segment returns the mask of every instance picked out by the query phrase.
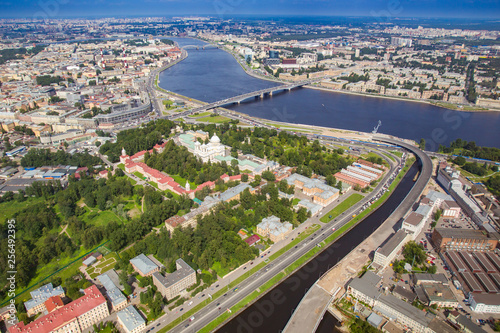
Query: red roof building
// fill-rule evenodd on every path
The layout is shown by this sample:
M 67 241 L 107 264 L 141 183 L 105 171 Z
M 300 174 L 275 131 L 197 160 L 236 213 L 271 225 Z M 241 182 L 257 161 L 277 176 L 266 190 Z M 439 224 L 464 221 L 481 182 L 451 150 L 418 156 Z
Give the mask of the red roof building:
M 68 332 L 80 332 L 109 316 L 109 311 L 105 298 L 95 285 L 93 285 L 84 290 L 85 295 L 72 302 L 57 309 L 45 316 L 41 317 L 27 325 L 21 322 L 9 328 L 9 333 L 47 333 L 55 331 Z
M 260 241 L 260 237 L 257 235 L 253 235 L 244 240 L 249 246 L 253 246 L 254 245 Z
M 51 296 L 46 302 L 45 300 L 45 305 L 48 313 L 52 313 L 51 312 L 64 306 L 64 304 L 60 296 Z

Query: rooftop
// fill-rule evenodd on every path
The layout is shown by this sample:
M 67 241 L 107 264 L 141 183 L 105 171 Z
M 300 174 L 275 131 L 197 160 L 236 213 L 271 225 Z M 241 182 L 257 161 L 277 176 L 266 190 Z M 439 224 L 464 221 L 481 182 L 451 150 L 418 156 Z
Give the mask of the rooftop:
M 146 275 L 152 271 L 158 268 L 158 266 L 146 256 L 142 253 L 129 261 L 144 275 Z
M 355 277 L 349 284 L 350 287 L 362 293 L 371 298 L 376 299 L 379 294 L 378 288 L 377 286 L 381 280 L 381 277 L 370 271 L 368 271 L 361 277 Z
M 484 231 L 478 230 L 467 229 L 445 228 L 435 228 L 435 232 L 440 234 L 442 238 L 446 238 L 469 239 L 487 239 L 489 238 L 487 234 L 486 235 Z
M 153 273 L 154 277 L 159 280 L 159 282 L 167 288 L 181 280 L 185 278 L 191 274 L 195 273 L 194 269 L 189 266 L 183 259 L 176 259 L 177 270 L 175 272 L 168 274 L 164 276 L 158 272 Z
M 399 231 L 392 235 L 390 239 L 381 247 L 378 250 L 379 253 L 387 257 L 388 256 L 397 248 L 402 241 L 406 238 L 407 234 L 403 229 L 400 229 Z
M 134 330 L 147 322 L 144 319 L 132 304 L 117 313 L 117 316 L 123 324 L 127 329 L 130 332 Z
M 381 295 L 378 300 L 382 303 L 398 312 L 403 315 L 413 320 L 426 328 L 435 316 L 427 312 L 427 314 L 423 311 L 411 305 L 406 302 L 399 299 L 392 295 Z
M 288 222 L 280 222 L 279 218 L 273 215 L 272 216 L 262 219 L 262 222 L 257 225 L 257 227 L 258 227 L 265 230 L 269 230 L 270 233 L 276 236 L 278 236 L 281 234 L 286 232 L 292 228 L 293 228 L 292 224 Z
M 41 287 L 30 292 L 32 299 L 25 302 L 24 304 L 27 310 L 29 310 L 35 307 L 44 302 L 53 296 L 59 296 L 64 294 L 64 289 L 60 286 L 53 288 L 52 282 Z
M 107 272 L 98 276 L 97 278 L 102 285 L 103 285 L 106 290 L 106 292 L 113 306 L 119 305 L 120 304 L 125 301 L 126 301 L 126 298 L 108 275 Z
M 85 295 L 45 316 L 41 317 L 27 325 L 21 322 L 9 329 L 10 333 L 48 333 L 53 331 L 89 311 L 106 302 L 106 300 L 95 285 L 94 285 L 84 290 Z

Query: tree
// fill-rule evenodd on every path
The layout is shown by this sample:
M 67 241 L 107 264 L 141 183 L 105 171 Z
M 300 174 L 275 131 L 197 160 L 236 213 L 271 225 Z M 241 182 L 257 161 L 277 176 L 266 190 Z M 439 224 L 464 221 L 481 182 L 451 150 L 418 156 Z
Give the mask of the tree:
M 456 164 L 460 166 L 462 166 L 466 164 L 466 160 L 465 158 L 461 156 L 458 156 L 452 161 Z
M 242 173 L 241 176 L 241 181 L 243 182 L 247 182 L 248 180 L 248 174 L 246 173 Z
M 336 182 L 337 183 L 335 178 L 332 174 L 328 174 L 330 175 L 326 176 L 326 181 L 327 185 L 332 186 L 332 187 L 336 186 Z
M 96 80 L 91 80 L 88 82 L 89 86 L 96 86 Z
M 404 246 L 403 253 L 404 256 L 406 261 L 410 263 L 414 261 L 415 264 L 422 264 L 425 260 L 427 256 L 423 248 L 414 241 L 410 241 Z
M 271 182 L 276 180 L 275 176 L 272 171 L 267 170 L 263 172 L 262 173 L 262 178 L 266 180 Z
M 421 138 L 419 143 L 419 147 L 421 150 L 425 150 L 426 142 L 424 138 Z

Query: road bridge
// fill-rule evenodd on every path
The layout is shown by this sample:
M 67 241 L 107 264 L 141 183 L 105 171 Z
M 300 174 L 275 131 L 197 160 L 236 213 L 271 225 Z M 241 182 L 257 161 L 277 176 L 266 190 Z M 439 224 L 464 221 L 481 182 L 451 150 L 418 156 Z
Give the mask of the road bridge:
M 238 104 L 248 99 L 255 98 L 264 98 L 264 96 L 271 96 L 276 93 L 282 91 L 289 91 L 293 89 L 314 83 L 324 80 L 324 78 L 316 78 L 303 81 L 292 83 L 282 85 L 264 89 L 259 90 L 239 95 L 229 98 L 197 107 L 175 115 L 167 116 L 168 119 L 174 119 L 190 115 L 199 112 L 204 112 L 208 110 L 233 104 Z
M 219 47 L 219 46 L 211 44 L 207 44 L 202 46 L 198 45 L 186 45 L 180 48 L 184 50 L 191 49 L 201 50 L 210 49 L 218 49 Z

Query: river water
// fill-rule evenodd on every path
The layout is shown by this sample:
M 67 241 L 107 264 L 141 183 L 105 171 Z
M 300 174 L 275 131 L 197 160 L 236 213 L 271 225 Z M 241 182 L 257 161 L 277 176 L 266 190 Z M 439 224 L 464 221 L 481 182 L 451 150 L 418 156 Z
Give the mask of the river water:
M 426 139 L 428 150 L 437 150 L 439 144 L 447 144 L 458 137 L 482 146 L 500 147 L 500 112 L 461 112 L 444 109 L 429 104 L 355 95 L 305 88 L 299 88 L 288 92 L 280 93 L 271 97 L 252 100 L 228 108 L 249 115 L 277 121 L 322 126 L 366 132 L 370 132 L 380 119 L 382 123 L 379 132 L 413 140 Z M 247 75 L 234 58 L 223 50 L 211 48 L 204 50 L 188 49 L 188 58 L 166 70 L 160 74 L 160 86 L 165 89 L 206 102 L 213 102 L 244 93 L 278 85 L 277 83 L 259 79 Z M 180 46 L 193 45 L 202 46 L 205 42 L 188 38 L 173 38 Z

